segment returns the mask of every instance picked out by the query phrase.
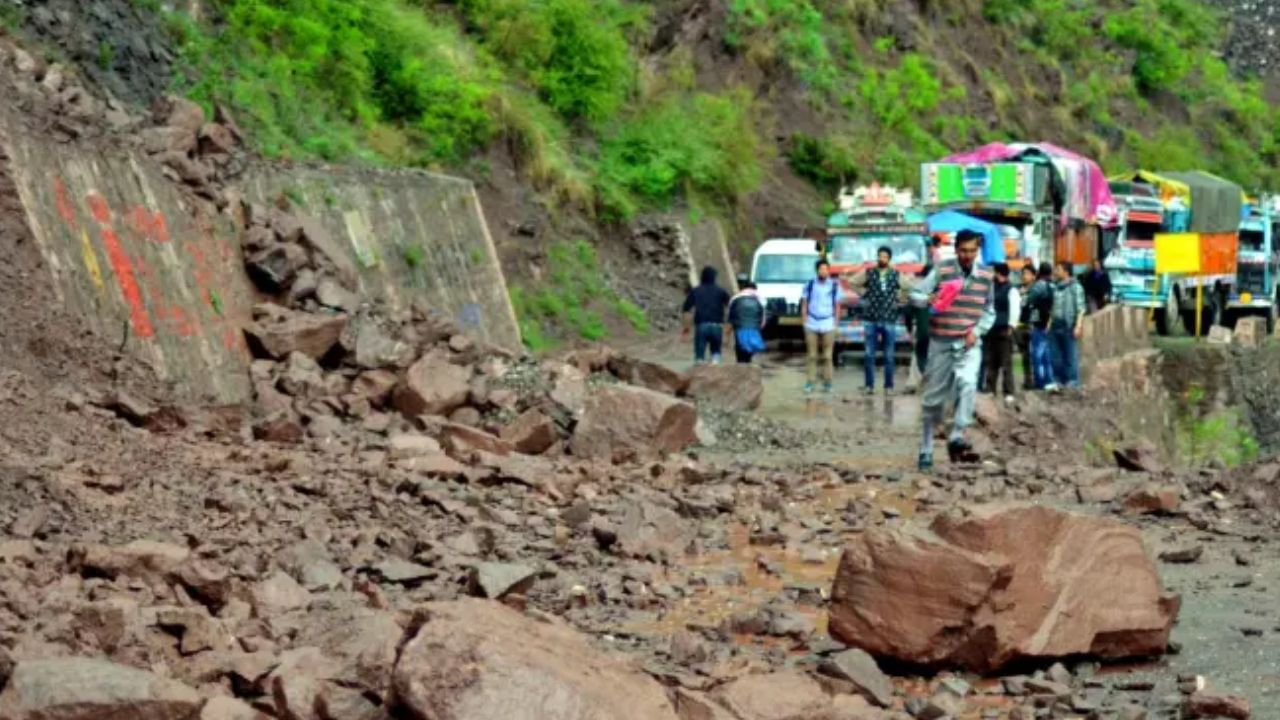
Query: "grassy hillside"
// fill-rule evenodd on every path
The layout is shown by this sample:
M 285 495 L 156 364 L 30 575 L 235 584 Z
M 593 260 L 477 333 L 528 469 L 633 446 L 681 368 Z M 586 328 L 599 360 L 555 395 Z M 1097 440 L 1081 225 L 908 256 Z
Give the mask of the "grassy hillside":
M 1231 75 L 1217 53 L 1224 41 L 1223 20 L 1199 0 L 757 0 L 218 0 L 199 23 L 181 14 L 166 17 L 182 49 L 180 88 L 201 102 L 231 104 L 266 155 L 443 168 L 484 178 L 491 147 L 507 147 L 542 208 L 603 223 L 626 220 L 645 210 L 682 207 L 735 220 L 747 244 L 763 231 L 762 205 L 795 205 L 769 215 L 820 219 L 823 201 L 843 178 L 915 185 L 919 162 L 994 139 L 1048 140 L 1090 154 L 1111 171 L 1137 165 L 1170 169 L 1207 168 L 1252 188 L 1275 187 L 1280 147 L 1280 113 L 1265 102 L 1257 81 Z M 777 199 L 800 178 L 814 190 Z

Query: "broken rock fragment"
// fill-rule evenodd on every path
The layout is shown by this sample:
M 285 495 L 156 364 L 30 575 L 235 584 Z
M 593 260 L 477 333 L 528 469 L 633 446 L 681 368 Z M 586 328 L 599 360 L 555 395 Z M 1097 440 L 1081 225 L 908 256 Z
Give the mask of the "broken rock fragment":
M 493 601 L 473 599 L 430 603 L 425 606 L 426 621 L 404 648 L 394 672 L 394 701 L 410 718 L 449 720 L 603 720 L 673 720 L 677 719 L 661 685 L 620 659 L 595 649 L 584 637 L 558 621 L 537 621 Z
M 1117 521 L 1066 513 L 1043 507 L 991 505 L 937 518 L 931 526 L 871 530 L 845 547 L 832 593 L 830 623 L 833 636 L 880 657 L 929 666 L 952 666 L 986 673 L 1015 661 L 1088 655 L 1108 659 L 1158 656 L 1164 652 L 1179 605 L 1177 596 L 1166 594 L 1138 531 Z
M 641 456 L 677 452 L 696 442 L 697 411 L 691 404 L 654 391 L 626 386 L 595 387 L 587 399 L 582 417 L 571 440 L 571 450 L 575 456 L 586 458 L 611 458 L 619 453 Z
M 763 378 L 761 368 L 755 365 L 702 365 L 695 368 L 689 372 L 687 385 L 684 389 L 683 394 L 700 402 L 718 406 L 731 411 L 746 411 L 759 409 L 763 395 Z
M 101 718 L 129 718 L 133 720 L 178 720 L 197 717 L 203 699 L 194 689 L 139 669 L 90 658 L 58 658 L 18 662 L 0 700 L 0 716 L 8 720 L 97 720 Z
M 319 359 L 329 352 L 339 340 L 347 321 L 346 315 L 330 315 L 293 312 L 281 309 L 279 317 L 262 319 L 249 327 L 245 332 L 271 357 L 277 359 L 285 358 L 292 352 L 299 352 L 313 359 Z
M 444 355 L 435 353 L 425 355 L 408 368 L 404 378 L 394 391 L 393 402 L 395 408 L 408 418 L 423 415 L 447 415 L 465 403 L 470 390 L 471 368 L 452 364 Z

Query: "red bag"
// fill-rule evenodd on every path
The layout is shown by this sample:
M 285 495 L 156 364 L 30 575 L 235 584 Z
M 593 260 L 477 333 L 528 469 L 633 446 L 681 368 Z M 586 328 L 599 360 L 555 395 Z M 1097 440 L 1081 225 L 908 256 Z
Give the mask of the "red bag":
M 937 289 L 935 302 L 931 306 L 934 313 L 942 313 L 947 311 L 955 300 L 959 295 L 963 287 L 963 279 L 954 279 L 940 283 Z

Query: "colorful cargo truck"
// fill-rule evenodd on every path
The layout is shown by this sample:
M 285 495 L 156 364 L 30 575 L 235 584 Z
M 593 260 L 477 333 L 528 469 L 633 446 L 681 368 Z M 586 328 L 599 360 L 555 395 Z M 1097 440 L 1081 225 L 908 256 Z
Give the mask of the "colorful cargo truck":
M 1151 309 L 1158 333 L 1169 334 L 1179 318 L 1187 331 L 1194 333 L 1197 326 L 1196 307 L 1197 287 L 1203 287 L 1199 326 L 1202 333 L 1223 320 L 1236 279 L 1238 243 L 1244 198 L 1241 186 L 1203 171 L 1163 172 L 1138 171 L 1112 178 L 1113 190 L 1121 195 L 1121 224 L 1115 245 L 1104 264 L 1111 279 L 1116 300 L 1122 304 Z M 1198 274 L 1156 273 L 1156 235 L 1168 236 L 1168 242 L 1198 253 Z M 1156 213 L 1154 199 L 1162 211 Z
M 873 185 L 842 190 L 838 198 L 838 208 L 828 219 L 824 251 L 833 273 L 840 277 L 846 288 L 855 275 L 875 265 L 879 247 L 891 248 L 893 267 L 899 271 L 905 289 L 926 263 L 928 234 L 924 213 L 912 204 L 912 191 Z M 865 334 L 860 307 L 855 305 L 846 309 L 838 327 L 838 349 L 865 345 Z M 903 321 L 896 332 L 899 351 L 905 352 L 910 349 L 911 339 Z
M 1229 293 L 1224 323 L 1232 327 L 1241 316 L 1258 315 L 1266 317 L 1268 334 L 1274 333 L 1280 299 L 1277 295 L 1277 278 L 1280 262 L 1276 244 L 1280 237 L 1280 197 L 1265 196 L 1249 203 L 1244 211 L 1239 234 L 1236 281 Z
M 1008 144 L 996 143 L 921 166 L 921 201 L 928 214 L 954 209 L 999 225 L 1013 227 L 1021 236 L 1021 246 L 1026 262 L 1068 261 L 1081 270 L 1103 254 L 1100 229 L 1116 224 L 1116 209 L 1109 188 L 1097 164 L 1086 158 L 1049 144 Z

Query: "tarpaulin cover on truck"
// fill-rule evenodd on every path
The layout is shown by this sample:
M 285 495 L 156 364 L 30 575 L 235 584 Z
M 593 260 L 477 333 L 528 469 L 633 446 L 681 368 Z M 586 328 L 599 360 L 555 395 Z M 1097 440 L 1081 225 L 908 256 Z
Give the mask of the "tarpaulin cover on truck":
M 1161 173 L 1167 178 L 1184 185 L 1190 190 L 1191 220 L 1189 230 L 1193 232 L 1208 233 L 1237 232 L 1241 221 L 1244 198 L 1243 189 L 1235 183 L 1202 171 Z
M 944 158 L 942 162 L 975 164 L 1008 161 L 1032 162 L 1050 165 L 1054 170 L 1051 191 L 1056 213 L 1065 221 L 1076 220 L 1108 227 L 1116 225 L 1118 212 L 1107 181 L 1100 168 L 1094 161 L 1073 152 L 1048 143 L 992 143 L 967 152 L 955 154 Z
M 991 265 L 1007 261 L 1003 239 L 1000 229 L 997 225 L 966 214 L 961 212 L 948 210 L 933 214 L 928 219 L 928 229 L 930 233 L 957 233 L 962 230 L 971 230 L 983 236 L 982 249 L 982 264 Z

